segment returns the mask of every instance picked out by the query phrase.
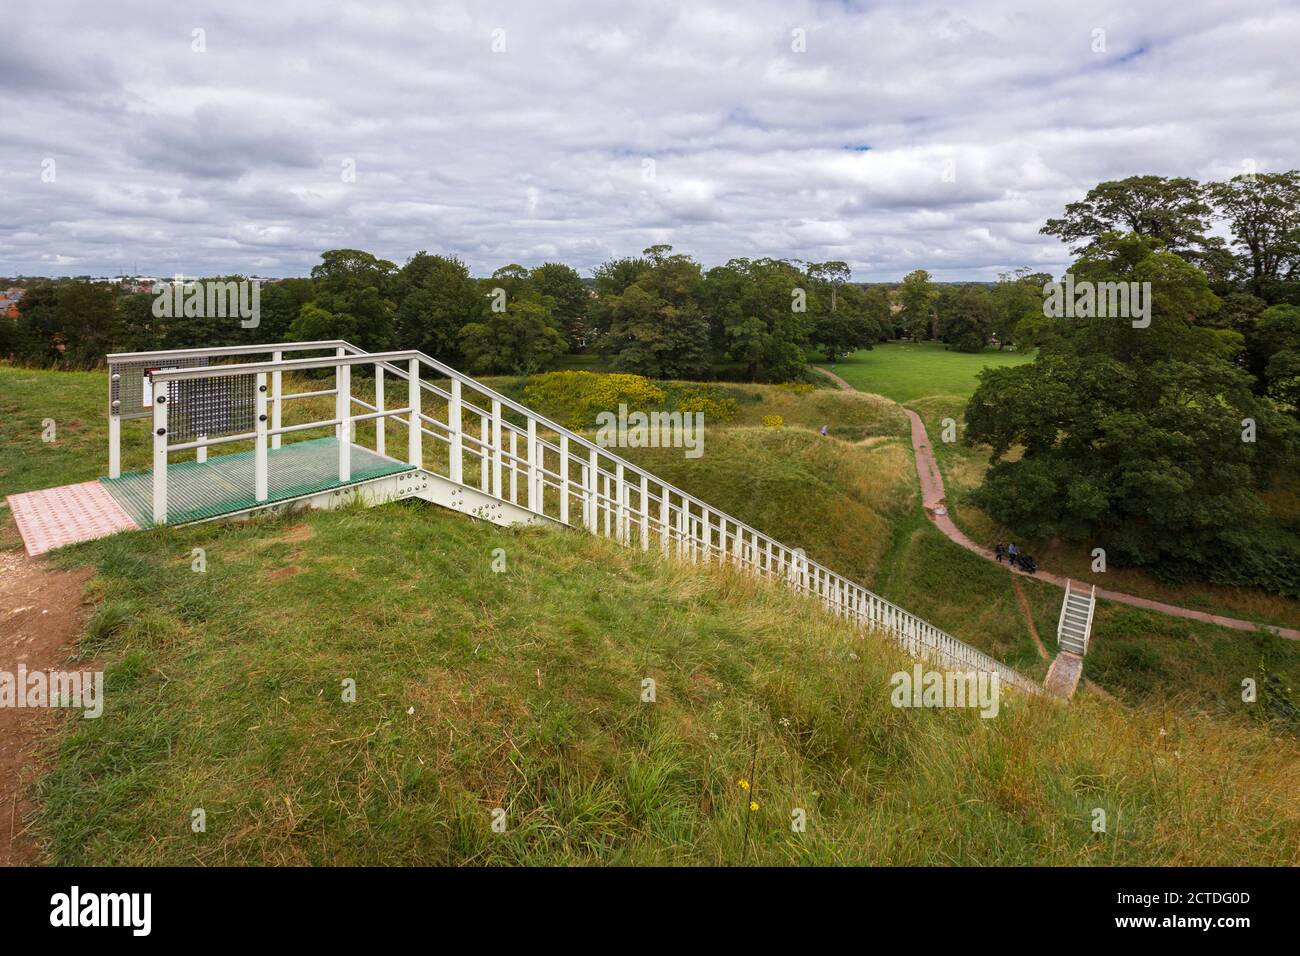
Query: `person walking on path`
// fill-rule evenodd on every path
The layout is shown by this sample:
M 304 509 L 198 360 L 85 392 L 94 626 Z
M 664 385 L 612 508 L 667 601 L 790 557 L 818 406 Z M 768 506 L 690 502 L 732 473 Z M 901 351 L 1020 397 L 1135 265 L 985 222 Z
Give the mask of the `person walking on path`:
M 828 426 L 824 423 L 821 428 L 820 434 L 825 438 L 828 434 Z
M 994 553 L 998 563 L 1002 563 L 1004 559 L 1005 553 L 1004 545 L 1000 542 L 995 545 Z
M 1016 544 L 1012 543 L 1007 548 L 1008 563 L 1013 567 L 1018 565 L 1019 550 Z

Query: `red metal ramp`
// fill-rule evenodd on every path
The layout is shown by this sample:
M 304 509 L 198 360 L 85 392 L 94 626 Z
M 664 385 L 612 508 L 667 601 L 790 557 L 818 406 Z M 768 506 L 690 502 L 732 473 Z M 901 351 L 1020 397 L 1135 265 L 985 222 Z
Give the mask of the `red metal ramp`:
M 28 554 L 36 556 L 52 549 L 113 534 L 121 531 L 138 530 L 139 526 L 99 481 L 89 482 L 12 495 L 7 500 Z

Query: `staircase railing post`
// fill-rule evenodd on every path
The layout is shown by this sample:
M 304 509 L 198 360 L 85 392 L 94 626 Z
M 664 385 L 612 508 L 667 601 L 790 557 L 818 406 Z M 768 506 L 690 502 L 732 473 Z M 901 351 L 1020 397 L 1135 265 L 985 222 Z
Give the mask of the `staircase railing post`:
M 640 492 L 640 544 L 643 551 L 649 551 L 649 480 L 647 475 L 643 473 L 641 477 Z
M 490 444 L 490 425 L 488 416 L 480 414 L 479 457 L 479 489 L 485 493 L 489 492 L 491 479 L 490 474 L 490 461 L 491 457 Z
M 268 488 L 268 386 L 266 373 L 258 373 L 256 377 L 255 428 L 256 436 L 255 440 L 254 467 L 255 501 L 262 502 L 268 500 L 269 495 Z
M 559 452 L 560 495 L 559 518 L 562 524 L 568 525 L 569 521 L 570 491 L 570 463 L 569 440 L 567 434 L 560 435 Z
M 694 561 L 695 544 L 693 537 L 695 526 L 689 499 L 682 495 L 678 512 L 678 552 L 681 559 Z
M 338 385 L 342 374 L 342 365 L 335 366 L 336 376 L 336 413 L 335 418 L 338 419 L 342 416 L 338 413 L 337 394 Z M 335 426 L 335 436 L 337 441 L 342 444 L 344 440 L 343 424 L 340 420 Z M 336 348 L 336 357 L 343 358 L 346 354 L 346 350 L 341 346 Z
M 448 406 L 449 462 L 449 477 L 452 482 L 463 483 L 462 460 L 463 438 L 462 433 L 462 387 L 459 379 L 452 378 Z
M 156 525 L 166 524 L 168 515 L 167 471 L 168 467 L 168 383 L 156 381 L 153 385 L 153 435 L 152 504 L 153 520 Z
M 408 463 L 417 468 L 423 468 L 421 408 L 420 366 L 418 358 L 409 359 L 408 372 L 408 405 L 409 409 L 408 442 Z
M 351 412 L 350 365 L 338 365 L 336 375 L 336 416 L 339 420 L 338 430 L 339 434 L 338 447 L 338 475 L 340 483 L 351 481 L 351 443 L 352 431 Z
M 670 517 L 669 492 L 666 486 L 660 485 L 660 511 L 659 515 L 661 542 L 661 552 L 664 557 L 668 557 L 670 546 L 670 534 L 669 521 Z
M 121 418 L 114 412 L 110 410 L 109 419 L 109 478 L 117 478 L 121 477 Z
M 385 411 L 384 378 L 384 370 L 381 364 L 376 363 L 374 367 L 374 386 L 375 412 L 381 412 Z M 375 448 L 377 453 L 382 456 L 386 454 L 386 418 L 381 415 L 375 419 Z
M 529 510 L 535 512 L 539 509 L 537 480 L 537 437 L 536 420 L 530 417 L 527 422 L 527 468 L 525 477 L 527 489 L 527 506 Z
M 624 476 L 624 466 L 620 461 L 616 466 L 615 476 L 616 526 L 616 538 L 620 544 L 627 544 L 628 521 L 627 504 L 627 487 Z
M 282 427 L 282 372 L 278 370 L 271 373 L 272 404 L 271 409 L 271 426 L 274 431 Z M 277 431 L 271 438 L 271 447 L 277 449 L 281 447 L 281 436 Z M 283 352 L 278 350 L 272 353 L 272 360 L 277 363 L 283 360 Z
M 518 503 L 518 478 L 519 470 L 518 447 L 518 432 L 511 428 L 510 433 L 510 477 L 509 482 L 511 503 Z
M 502 498 L 503 484 L 502 459 L 502 410 L 500 401 L 493 399 L 492 404 L 492 432 L 491 439 L 492 461 L 492 494 L 499 499 Z
M 593 535 L 598 532 L 596 507 L 597 499 L 598 451 L 592 449 L 589 454 L 587 467 L 584 476 L 585 493 L 584 498 L 584 515 L 588 529 Z
M 607 538 L 611 536 L 612 496 L 611 489 L 611 479 L 609 473 L 603 473 L 601 477 L 601 494 L 600 503 L 603 516 L 603 535 Z

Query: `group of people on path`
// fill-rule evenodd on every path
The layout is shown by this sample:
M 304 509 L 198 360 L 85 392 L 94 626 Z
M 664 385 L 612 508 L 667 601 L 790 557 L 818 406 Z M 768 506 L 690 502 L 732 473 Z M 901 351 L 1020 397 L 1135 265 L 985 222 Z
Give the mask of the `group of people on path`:
M 1017 545 L 1013 543 L 1005 547 L 1002 543 L 996 543 L 994 551 L 997 562 L 1002 563 L 1005 557 L 1011 567 L 1018 567 L 1031 574 L 1036 571 L 1036 563 L 1032 557 L 1022 555 Z

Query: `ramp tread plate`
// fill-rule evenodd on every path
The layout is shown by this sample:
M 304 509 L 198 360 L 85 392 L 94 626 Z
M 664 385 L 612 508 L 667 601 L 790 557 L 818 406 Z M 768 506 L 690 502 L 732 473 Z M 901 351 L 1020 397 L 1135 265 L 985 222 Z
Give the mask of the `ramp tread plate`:
M 168 468 L 168 525 L 174 525 L 209 519 L 310 494 L 314 494 L 412 470 L 410 465 L 353 444 L 351 454 L 351 481 L 338 481 L 338 446 L 335 438 L 322 438 L 288 444 L 268 451 L 268 500 L 260 503 L 254 497 L 254 451 L 210 457 L 207 462 L 190 461 L 173 463 Z M 99 479 L 140 527 L 152 527 L 152 471 L 128 473 L 116 479 Z
M 107 536 L 121 531 L 138 530 L 138 526 L 131 516 L 98 481 L 81 483 L 9 496 L 7 500 L 28 554 L 34 556 L 59 547 Z

